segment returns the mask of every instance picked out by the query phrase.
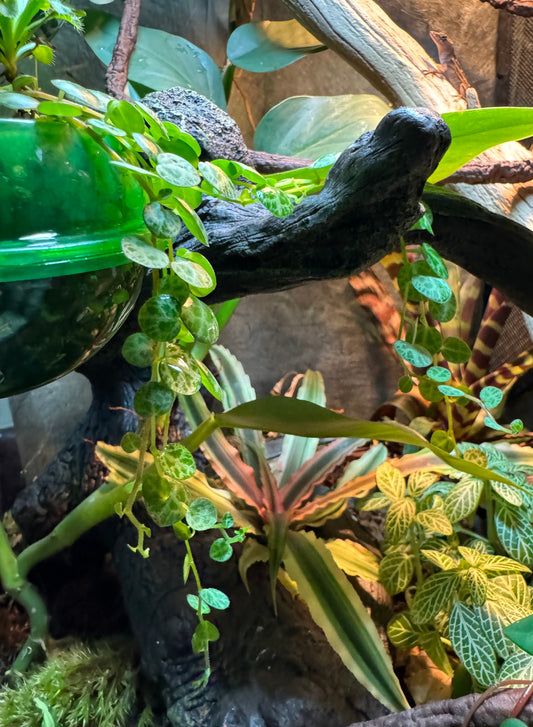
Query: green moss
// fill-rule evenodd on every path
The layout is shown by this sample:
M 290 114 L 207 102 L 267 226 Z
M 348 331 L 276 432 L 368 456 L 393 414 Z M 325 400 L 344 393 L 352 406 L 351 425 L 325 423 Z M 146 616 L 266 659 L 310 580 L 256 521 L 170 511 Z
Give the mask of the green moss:
M 19 678 L 14 686 L 3 688 L 0 692 L 0 727 L 39 727 L 51 725 L 59 727 L 125 727 L 127 721 L 138 710 L 138 691 L 139 673 L 132 644 L 123 640 L 96 643 L 90 646 L 79 644 L 53 652 L 46 664 L 29 674 Z M 151 711 L 148 706 L 143 712 L 138 723 L 140 727 L 151 727 L 153 720 Z

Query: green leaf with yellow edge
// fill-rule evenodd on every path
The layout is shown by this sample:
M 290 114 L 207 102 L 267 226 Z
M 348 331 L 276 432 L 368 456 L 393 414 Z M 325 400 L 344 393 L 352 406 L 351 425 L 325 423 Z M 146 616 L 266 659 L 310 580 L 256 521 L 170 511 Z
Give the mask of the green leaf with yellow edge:
M 501 108 L 493 108 L 473 109 L 443 113 L 442 117 L 450 128 L 452 135 L 452 142 L 437 168 L 428 181 L 434 183 L 445 178 L 485 150 L 508 141 L 516 141 L 533 135 L 533 109 L 516 107 Z
M 351 540 L 336 539 L 325 542 L 326 546 L 332 555 L 338 567 L 350 576 L 358 576 L 370 581 L 375 582 L 379 580 L 379 561 L 378 557 L 364 546 Z
M 287 539 L 284 560 L 286 568 L 291 578 L 296 581 L 300 595 L 306 603 L 314 620 L 325 633 L 330 644 L 340 656 L 345 665 L 364 686 L 383 704 L 395 711 L 406 709 L 408 705 L 376 628 L 366 609 L 346 577 L 338 567 L 324 543 L 312 533 L 289 531 Z

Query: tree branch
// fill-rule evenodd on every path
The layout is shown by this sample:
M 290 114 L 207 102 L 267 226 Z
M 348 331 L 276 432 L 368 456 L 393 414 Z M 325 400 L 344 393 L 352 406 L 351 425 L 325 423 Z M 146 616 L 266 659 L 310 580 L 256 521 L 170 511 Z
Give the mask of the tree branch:
M 500 184 L 515 184 L 528 182 L 533 180 L 533 159 L 526 159 L 514 161 L 501 161 L 490 163 L 475 161 L 470 162 L 442 181 L 441 184 L 456 183 L 465 183 L 470 185 L 499 183 Z
M 106 86 L 109 93 L 118 99 L 126 99 L 130 98 L 125 92 L 127 82 L 130 59 L 136 45 L 141 0 L 125 0 L 122 16 L 116 42 L 114 47 L 111 61 L 106 72 Z
M 488 2 L 493 7 L 499 10 L 503 10 L 521 17 L 533 17 L 533 0 L 481 0 L 481 2 Z

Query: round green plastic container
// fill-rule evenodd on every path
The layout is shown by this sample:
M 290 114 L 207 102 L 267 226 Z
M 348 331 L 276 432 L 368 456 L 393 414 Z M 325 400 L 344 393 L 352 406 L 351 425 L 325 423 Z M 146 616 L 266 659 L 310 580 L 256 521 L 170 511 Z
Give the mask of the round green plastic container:
M 133 307 L 140 288 L 143 269 L 127 260 L 121 252 L 121 237 L 143 230 L 142 213 L 144 198 L 141 188 L 131 176 L 109 163 L 109 157 L 89 135 L 60 122 L 2 119 L 0 123 L 0 397 L 10 396 L 54 380 L 75 368 L 102 347 L 118 329 Z

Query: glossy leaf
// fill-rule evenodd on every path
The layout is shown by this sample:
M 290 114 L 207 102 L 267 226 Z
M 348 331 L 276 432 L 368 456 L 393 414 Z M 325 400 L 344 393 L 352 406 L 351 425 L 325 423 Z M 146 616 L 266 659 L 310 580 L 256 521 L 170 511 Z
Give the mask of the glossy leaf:
M 164 90 L 177 86 L 194 90 L 211 100 L 221 108 L 225 109 L 225 98 L 220 71 L 209 55 L 185 39 L 156 29 L 139 27 L 136 46 L 130 61 L 128 79 L 152 90 Z M 90 10 L 87 14 L 85 25 L 86 29 L 85 37 L 91 48 L 106 66 L 110 63 L 119 25 L 119 20 L 105 12 Z
M 504 635 L 523 650 L 529 654 L 533 655 L 533 615 L 517 621 L 507 626 L 504 630 Z
M 326 634 L 329 642 L 355 677 L 379 700 L 391 709 L 400 711 L 408 706 L 375 626 L 356 593 L 343 573 L 339 570 L 325 545 L 311 533 L 295 532 L 288 533 L 286 552 L 284 560 L 288 573 L 297 584 L 299 593 L 306 603 L 314 620 Z
M 150 297 L 141 307 L 138 316 L 139 324 L 143 332 L 152 339 L 156 341 L 172 341 L 179 333 L 181 326 L 181 322 L 180 315 L 181 307 L 176 299 L 171 296 L 166 294 Z
M 78 117 L 83 114 L 83 110 L 80 106 L 69 103 L 52 101 L 44 101 L 39 103 L 36 109 L 38 113 L 48 115 L 62 117 Z M 30 108 L 27 104 L 24 108 Z M 5 95 L 4 98 L 4 106 L 5 104 Z
M 135 411 L 142 417 L 158 416 L 169 412 L 172 407 L 175 397 L 174 393 L 170 389 L 159 382 L 151 381 L 141 386 L 137 391 L 134 398 L 134 403 Z
M 179 234 L 182 225 L 181 220 L 173 211 L 164 207 L 158 202 L 153 202 L 150 204 L 146 205 L 143 211 L 143 218 L 146 225 L 152 234 L 154 234 L 157 238 L 173 240 Z
M 448 283 L 444 280 L 437 277 L 418 275 L 411 278 L 411 283 L 415 289 L 428 299 L 440 304 L 446 303 L 451 297 L 452 291 Z
M 192 295 L 183 304 L 181 314 L 182 319 L 188 329 L 194 336 L 196 340 L 203 343 L 212 344 L 218 339 L 219 332 L 218 323 L 215 315 L 210 307 Z
M 426 349 L 421 346 L 409 343 L 403 340 L 399 340 L 394 343 L 394 347 L 398 355 L 413 366 L 420 368 L 424 368 L 430 366 L 433 361 L 431 354 Z
M 481 632 L 479 623 L 474 614 L 464 603 L 456 602 L 451 612 L 449 624 L 449 637 L 453 648 L 470 674 L 485 688 L 495 683 L 497 674 L 496 657 L 491 643 L 485 635 Z
M 228 199 L 233 200 L 237 199 L 238 193 L 233 182 L 225 173 L 221 168 L 209 162 L 200 162 L 198 166 L 199 171 L 204 179 L 222 196 Z
M 284 68 L 310 53 L 325 49 L 323 45 L 296 20 L 286 21 L 268 21 L 247 23 L 237 27 L 228 40 L 227 53 L 229 61 L 236 66 L 255 73 L 268 72 Z
M 442 350 L 441 352 L 446 360 L 452 363 L 466 363 L 473 353 L 467 343 L 456 337 L 449 337 L 444 339 Z
M 195 530 L 202 531 L 211 529 L 216 525 L 218 518 L 216 509 L 209 499 L 205 498 L 199 498 L 190 503 L 186 516 L 186 520 L 189 526 Z
M 122 251 L 127 258 L 147 268 L 161 269 L 169 266 L 169 259 L 167 253 L 148 244 L 138 237 L 129 235 L 123 238 L 121 242 Z
M 204 588 L 200 590 L 199 595 L 202 601 L 207 604 L 212 608 L 219 610 L 224 610 L 228 608 L 230 604 L 229 598 L 221 590 L 214 588 Z
M 164 383 L 177 394 L 182 395 L 191 395 L 195 393 L 199 390 L 202 379 L 197 362 L 192 356 L 178 346 L 167 347 L 166 363 L 159 364 L 159 372 L 162 382 Z
M 449 274 L 446 265 L 441 257 L 432 246 L 427 243 L 422 243 L 421 250 L 427 263 L 433 271 L 439 278 L 448 279 Z
M 130 102 L 123 100 L 113 100 L 108 103 L 105 120 L 130 134 L 135 132 L 139 133 L 143 133 L 145 126 L 143 117 L 139 110 Z
M 62 79 L 51 80 L 51 84 L 65 93 L 66 97 L 75 102 L 101 112 L 105 113 L 108 103 L 114 99 L 112 97 L 97 90 L 89 90 L 80 85 L 73 82 Z
M 286 99 L 269 110 L 258 125 L 254 140 L 254 148 L 258 150 L 308 159 L 316 159 L 330 153 L 341 152 L 364 132 L 374 129 L 382 118 L 390 110 L 386 103 L 376 96 L 367 95 L 319 96 L 318 97 L 300 96 Z
M 189 284 L 193 293 L 200 296 L 206 295 L 213 290 L 216 285 L 216 278 L 212 267 L 205 257 L 198 253 L 191 252 L 180 248 L 176 253 L 175 261 L 171 265 L 172 269 L 176 275 Z
M 165 476 L 174 478 L 178 480 L 188 479 L 194 475 L 196 471 L 196 465 L 192 454 L 182 445 L 178 443 L 167 443 L 156 459 L 156 465 Z
M 146 367 L 151 366 L 153 358 L 153 345 L 151 340 L 145 333 L 137 332 L 127 337 L 122 348 L 122 354 L 128 363 L 138 367 Z
M 429 181 L 434 183 L 448 176 L 482 152 L 491 147 L 509 141 L 519 140 L 533 135 L 533 108 L 524 108 L 502 107 L 475 109 L 443 113 L 442 116 L 450 128 L 452 135 L 452 143 L 439 164 L 435 172 L 430 176 Z

